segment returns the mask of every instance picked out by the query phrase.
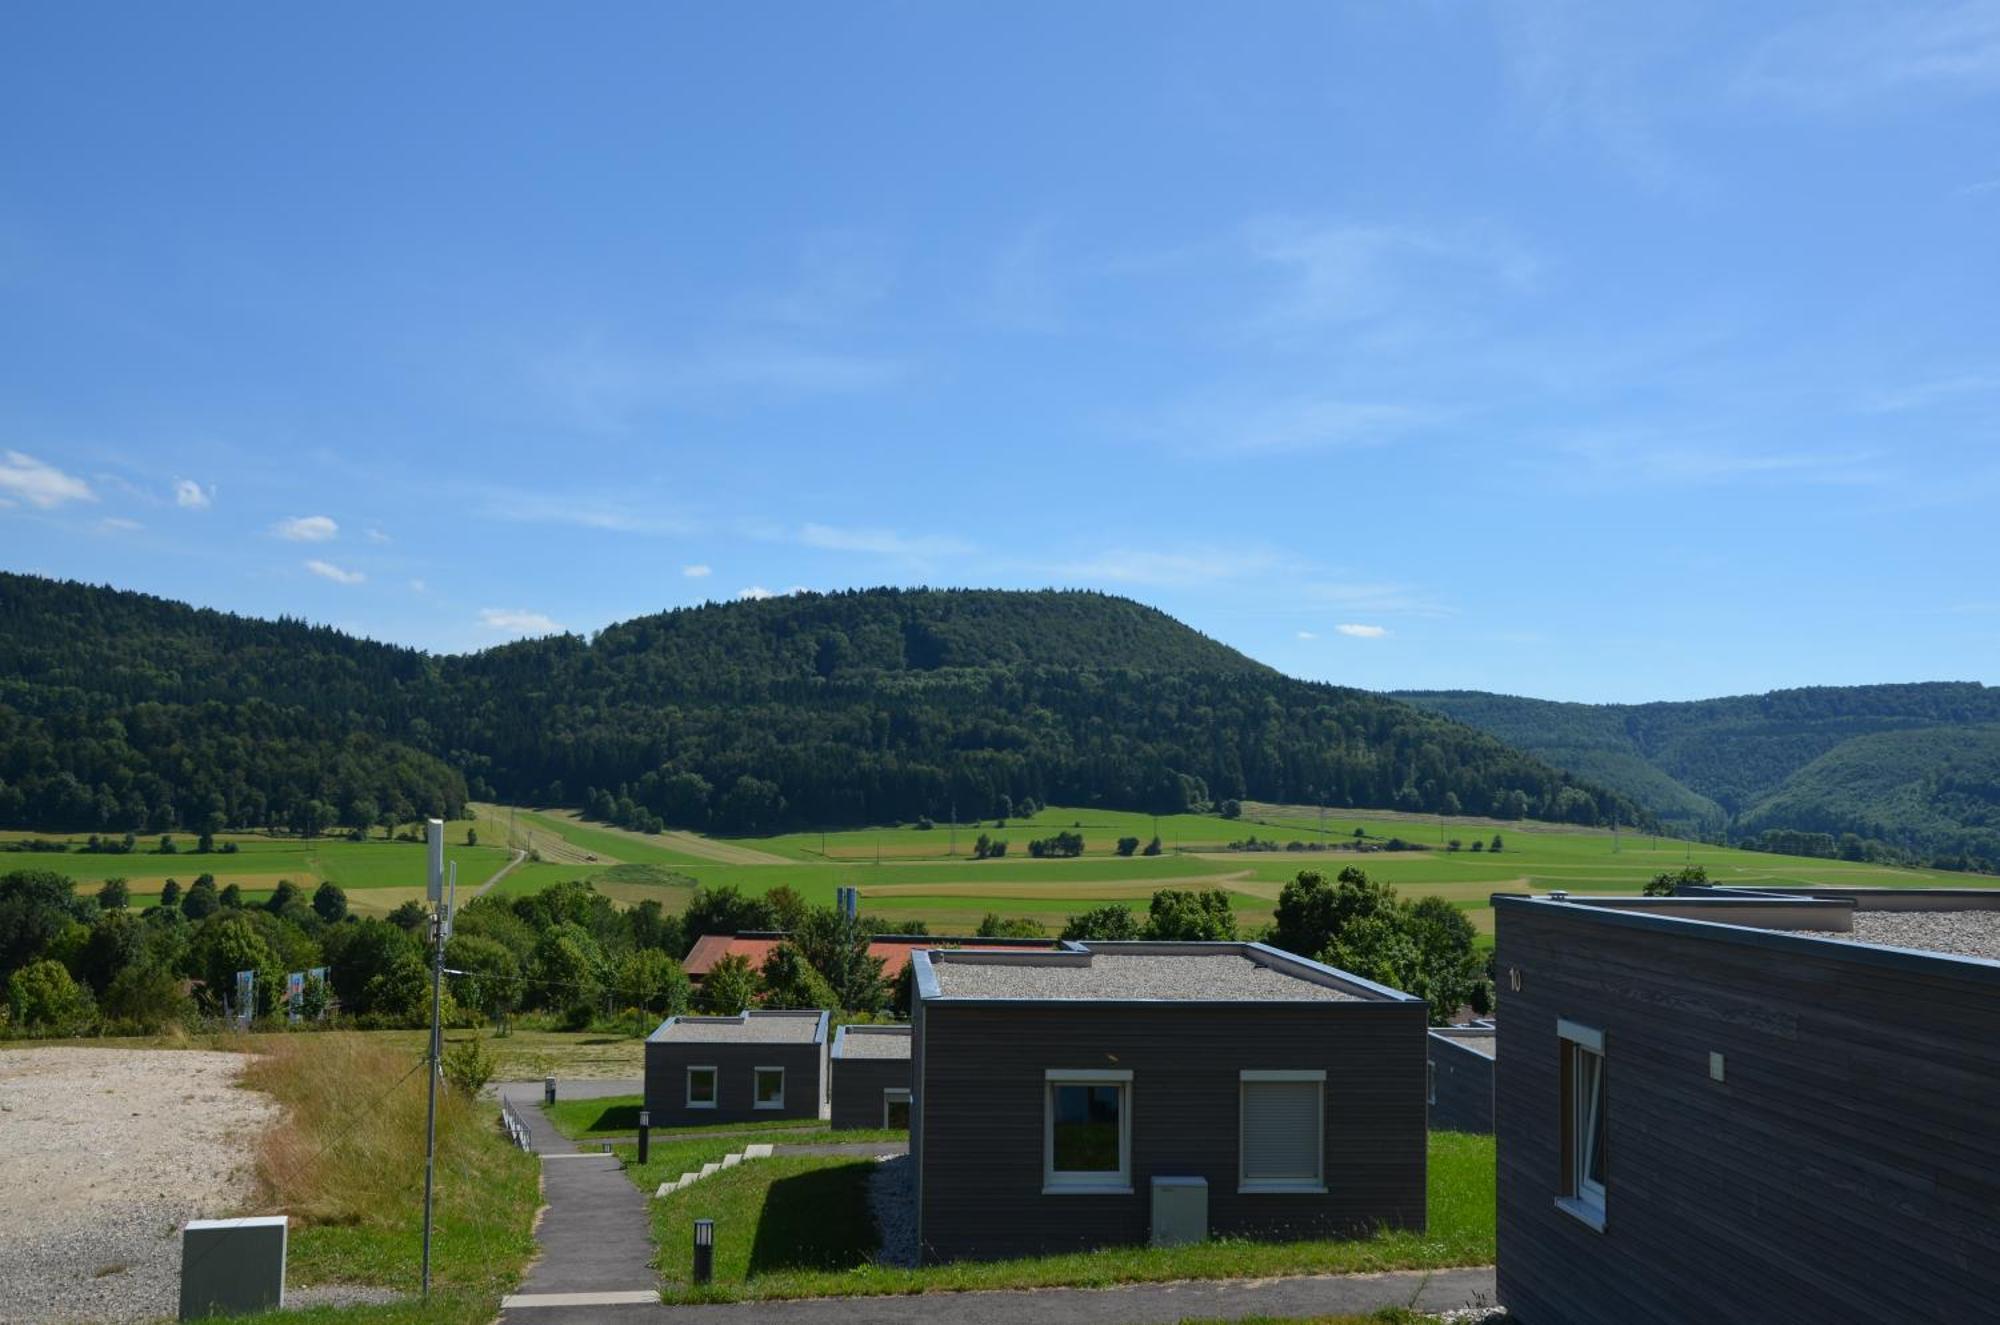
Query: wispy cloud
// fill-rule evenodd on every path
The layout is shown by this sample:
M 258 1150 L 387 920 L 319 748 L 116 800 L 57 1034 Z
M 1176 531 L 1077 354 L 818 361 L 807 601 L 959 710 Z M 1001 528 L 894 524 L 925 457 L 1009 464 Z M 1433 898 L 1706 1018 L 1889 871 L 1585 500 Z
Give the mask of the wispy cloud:
M 120 517 L 106 517 L 98 521 L 97 527 L 100 531 L 113 533 L 138 531 L 144 527 L 141 523 L 131 519 Z
M 9 450 L 0 454 L 0 501 L 23 501 L 38 508 L 51 509 L 73 501 L 93 502 L 98 499 L 86 481 L 20 451 Z
M 752 295 L 744 301 L 743 311 L 753 318 L 812 328 L 849 324 L 875 307 L 887 297 L 893 285 L 893 267 L 882 245 L 865 235 L 853 233 L 820 234 L 805 242 L 793 283 L 777 291 Z
M 370 527 L 366 532 L 365 536 L 368 542 L 379 545 L 386 545 L 394 541 L 391 536 L 378 527 Z
M 1335 626 L 1337 633 L 1347 637 L 1365 639 L 1379 639 L 1387 636 L 1391 633 L 1386 627 L 1375 624 L 1342 623 Z
M 1218 406 L 1183 409 L 1157 426 L 1160 435 L 1176 438 L 1183 450 L 1196 453 L 1231 452 L 1272 454 L 1388 444 L 1432 428 L 1451 417 L 1450 411 L 1427 405 L 1331 398 L 1299 398 L 1286 401 L 1253 404 L 1234 414 Z
M 1868 401 L 1865 408 L 1874 413 L 1895 413 L 1923 409 L 1957 399 L 2000 392 L 2000 373 L 1967 373 L 1920 382 L 1881 394 Z
M 1540 264 L 1529 251 L 1500 235 L 1472 230 L 1453 232 L 1414 226 L 1349 223 L 1309 223 L 1287 218 L 1267 218 L 1250 223 L 1245 236 L 1250 256 L 1284 274 L 1283 291 L 1268 316 L 1279 321 L 1348 322 L 1401 314 L 1413 284 L 1427 284 L 1441 274 L 1455 289 L 1469 276 L 1519 289 L 1533 286 Z
M 490 629 L 518 635 L 545 635 L 562 633 L 565 628 L 544 613 L 522 609 L 484 608 L 479 613 L 482 624 Z
M 318 576 L 342 585 L 355 585 L 364 582 L 366 577 L 362 571 L 344 568 L 321 559 L 311 559 L 304 563 L 307 570 Z
M 908 536 L 889 529 L 865 528 L 843 528 L 809 522 L 799 531 L 798 541 L 807 546 L 826 550 L 859 552 L 921 559 L 962 554 L 971 551 L 970 545 L 959 539 L 943 536 Z
M 1317 640 L 1319 637 L 1317 633 L 1309 630 L 1298 630 L 1296 633 L 1296 638 L 1302 641 L 1308 641 Z
M 681 572 L 684 577 L 695 579 L 706 578 L 712 574 L 712 567 L 703 563 L 698 563 L 683 566 Z
M 213 501 L 213 487 L 205 488 L 195 480 L 184 478 L 178 478 L 173 485 L 173 492 L 176 505 L 185 509 L 201 510 L 211 508 Z
M 278 521 L 272 528 L 272 533 L 282 539 L 299 542 L 326 542 L 337 538 L 339 526 L 332 518 L 321 515 L 291 517 Z
M 580 425 L 620 432 L 640 416 L 669 407 L 709 402 L 719 397 L 753 393 L 817 396 L 869 393 L 894 385 L 906 378 L 909 366 L 896 358 L 777 345 L 753 344 L 720 347 L 692 355 L 625 350 L 591 341 L 547 357 L 533 367 L 538 382 Z
M 2000 0 L 1962 0 L 1946 4 L 1875 4 L 1815 7 L 1812 16 L 1768 38 L 1750 57 L 1737 80 L 1740 91 L 1783 101 L 1808 109 L 1835 109 L 1872 99 L 1925 91 L 1940 94 L 1976 94 L 2000 88 Z
M 411 591 L 415 593 L 422 594 L 427 592 L 427 585 L 425 580 L 421 578 L 411 578 L 408 582 L 408 586 Z
M 1277 556 L 1265 549 L 1200 548 L 1170 551 L 1121 548 L 1107 550 L 1086 558 L 1055 565 L 1050 569 L 1059 580 L 1087 585 L 1139 585 L 1162 588 L 1188 588 L 1209 586 L 1269 570 L 1279 563 Z
M 568 493 L 552 490 L 516 491 L 492 488 L 484 492 L 480 509 L 486 517 L 518 523 L 563 525 L 637 535 L 682 536 L 699 531 L 699 523 L 649 504 L 642 504 L 585 493 Z
M 1863 485 L 1883 481 L 1882 457 L 1876 452 L 1857 450 L 1770 450 L 1724 442 L 1680 441 L 1643 434 L 1607 434 L 1558 439 L 1543 464 L 1556 481 L 1576 486 L 1678 485 L 1697 486 L 1757 481 L 1834 485 Z

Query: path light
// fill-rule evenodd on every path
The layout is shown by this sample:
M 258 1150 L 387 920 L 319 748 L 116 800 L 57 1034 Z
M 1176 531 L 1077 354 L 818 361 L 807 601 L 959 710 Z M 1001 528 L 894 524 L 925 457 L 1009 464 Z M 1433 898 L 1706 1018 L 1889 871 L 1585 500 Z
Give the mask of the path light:
M 551 1106 L 556 1103 L 557 1094 L 556 1077 L 552 1075 L 545 1078 L 544 1087 L 544 1106 Z
M 693 1282 L 701 1286 L 712 1283 L 714 1247 L 714 1222 L 708 1219 L 694 1220 Z
M 637 1161 L 642 1167 L 648 1162 L 650 1122 L 649 1111 L 641 1110 L 638 1117 Z

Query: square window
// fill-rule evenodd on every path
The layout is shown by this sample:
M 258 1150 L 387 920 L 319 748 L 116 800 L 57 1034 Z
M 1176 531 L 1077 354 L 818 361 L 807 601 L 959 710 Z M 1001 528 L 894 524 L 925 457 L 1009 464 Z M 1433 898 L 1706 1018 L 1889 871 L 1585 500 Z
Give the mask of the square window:
M 780 1067 L 759 1067 L 754 1069 L 753 1088 L 753 1107 L 759 1109 L 781 1109 L 784 1105 L 784 1069 Z
M 1325 1071 L 1321 1070 L 1256 1070 L 1241 1072 L 1239 1191 L 1324 1193 L 1323 1140 Z
M 1050 1070 L 1046 1080 L 1045 1125 L 1045 1191 L 1130 1192 L 1130 1072 L 1077 1072 Z
M 884 1093 L 884 1113 L 883 1126 L 888 1129 L 902 1129 L 907 1130 L 910 1124 L 910 1112 L 911 1092 L 906 1089 L 886 1089 Z
M 712 1066 L 691 1066 L 687 1069 L 686 1086 L 686 1107 L 712 1109 L 717 1107 L 717 1069 Z
M 1561 1060 L 1562 1185 L 1557 1198 L 1558 1206 L 1600 1231 L 1604 1228 L 1606 1201 L 1606 1058 L 1603 1032 L 1561 1020 L 1558 1025 Z

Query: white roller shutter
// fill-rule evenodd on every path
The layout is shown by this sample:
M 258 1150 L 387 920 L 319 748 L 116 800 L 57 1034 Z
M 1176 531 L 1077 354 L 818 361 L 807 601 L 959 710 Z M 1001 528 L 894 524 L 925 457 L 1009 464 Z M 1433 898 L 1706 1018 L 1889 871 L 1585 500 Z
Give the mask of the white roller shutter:
M 1322 1083 L 1317 1081 L 1249 1081 L 1242 1083 L 1242 1178 L 1245 1183 L 1270 1182 L 1321 1182 Z

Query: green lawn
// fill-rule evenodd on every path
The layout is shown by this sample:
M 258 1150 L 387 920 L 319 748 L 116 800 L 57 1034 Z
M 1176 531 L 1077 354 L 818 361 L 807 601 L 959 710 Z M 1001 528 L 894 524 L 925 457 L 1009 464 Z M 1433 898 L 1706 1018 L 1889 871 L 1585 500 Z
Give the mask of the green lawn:
M 644 1097 L 635 1094 L 583 1100 L 559 1100 L 554 1107 L 543 1110 L 557 1129 L 571 1139 L 587 1139 L 598 1136 L 627 1135 L 636 1132 Z M 708 1133 L 727 1130 L 744 1132 L 775 1131 L 823 1133 L 829 1129 L 824 1121 L 801 1119 L 782 1119 L 743 1123 L 680 1127 L 654 1127 L 651 1134 L 655 1142 L 664 1136 L 698 1138 Z
M 1120 1247 L 1085 1253 L 893 1270 L 871 1264 L 875 1237 L 864 1190 L 874 1162 L 828 1157 L 785 1157 L 738 1166 L 650 1204 L 668 1300 L 737 1300 L 1063 1286 L 1099 1287 L 1122 1283 L 1378 1271 L 1490 1264 L 1494 1254 L 1494 1144 L 1491 1136 L 1431 1133 L 1429 1229 L 1423 1233 L 1392 1232 L 1359 1239 L 1266 1243 L 1227 1239 L 1181 1248 Z M 649 1164 L 640 1169 L 623 1149 L 634 1181 L 647 1191 L 716 1155 L 712 1142 L 656 1149 Z M 690 1289 L 690 1227 L 696 1217 L 716 1221 L 715 1283 L 707 1290 Z

